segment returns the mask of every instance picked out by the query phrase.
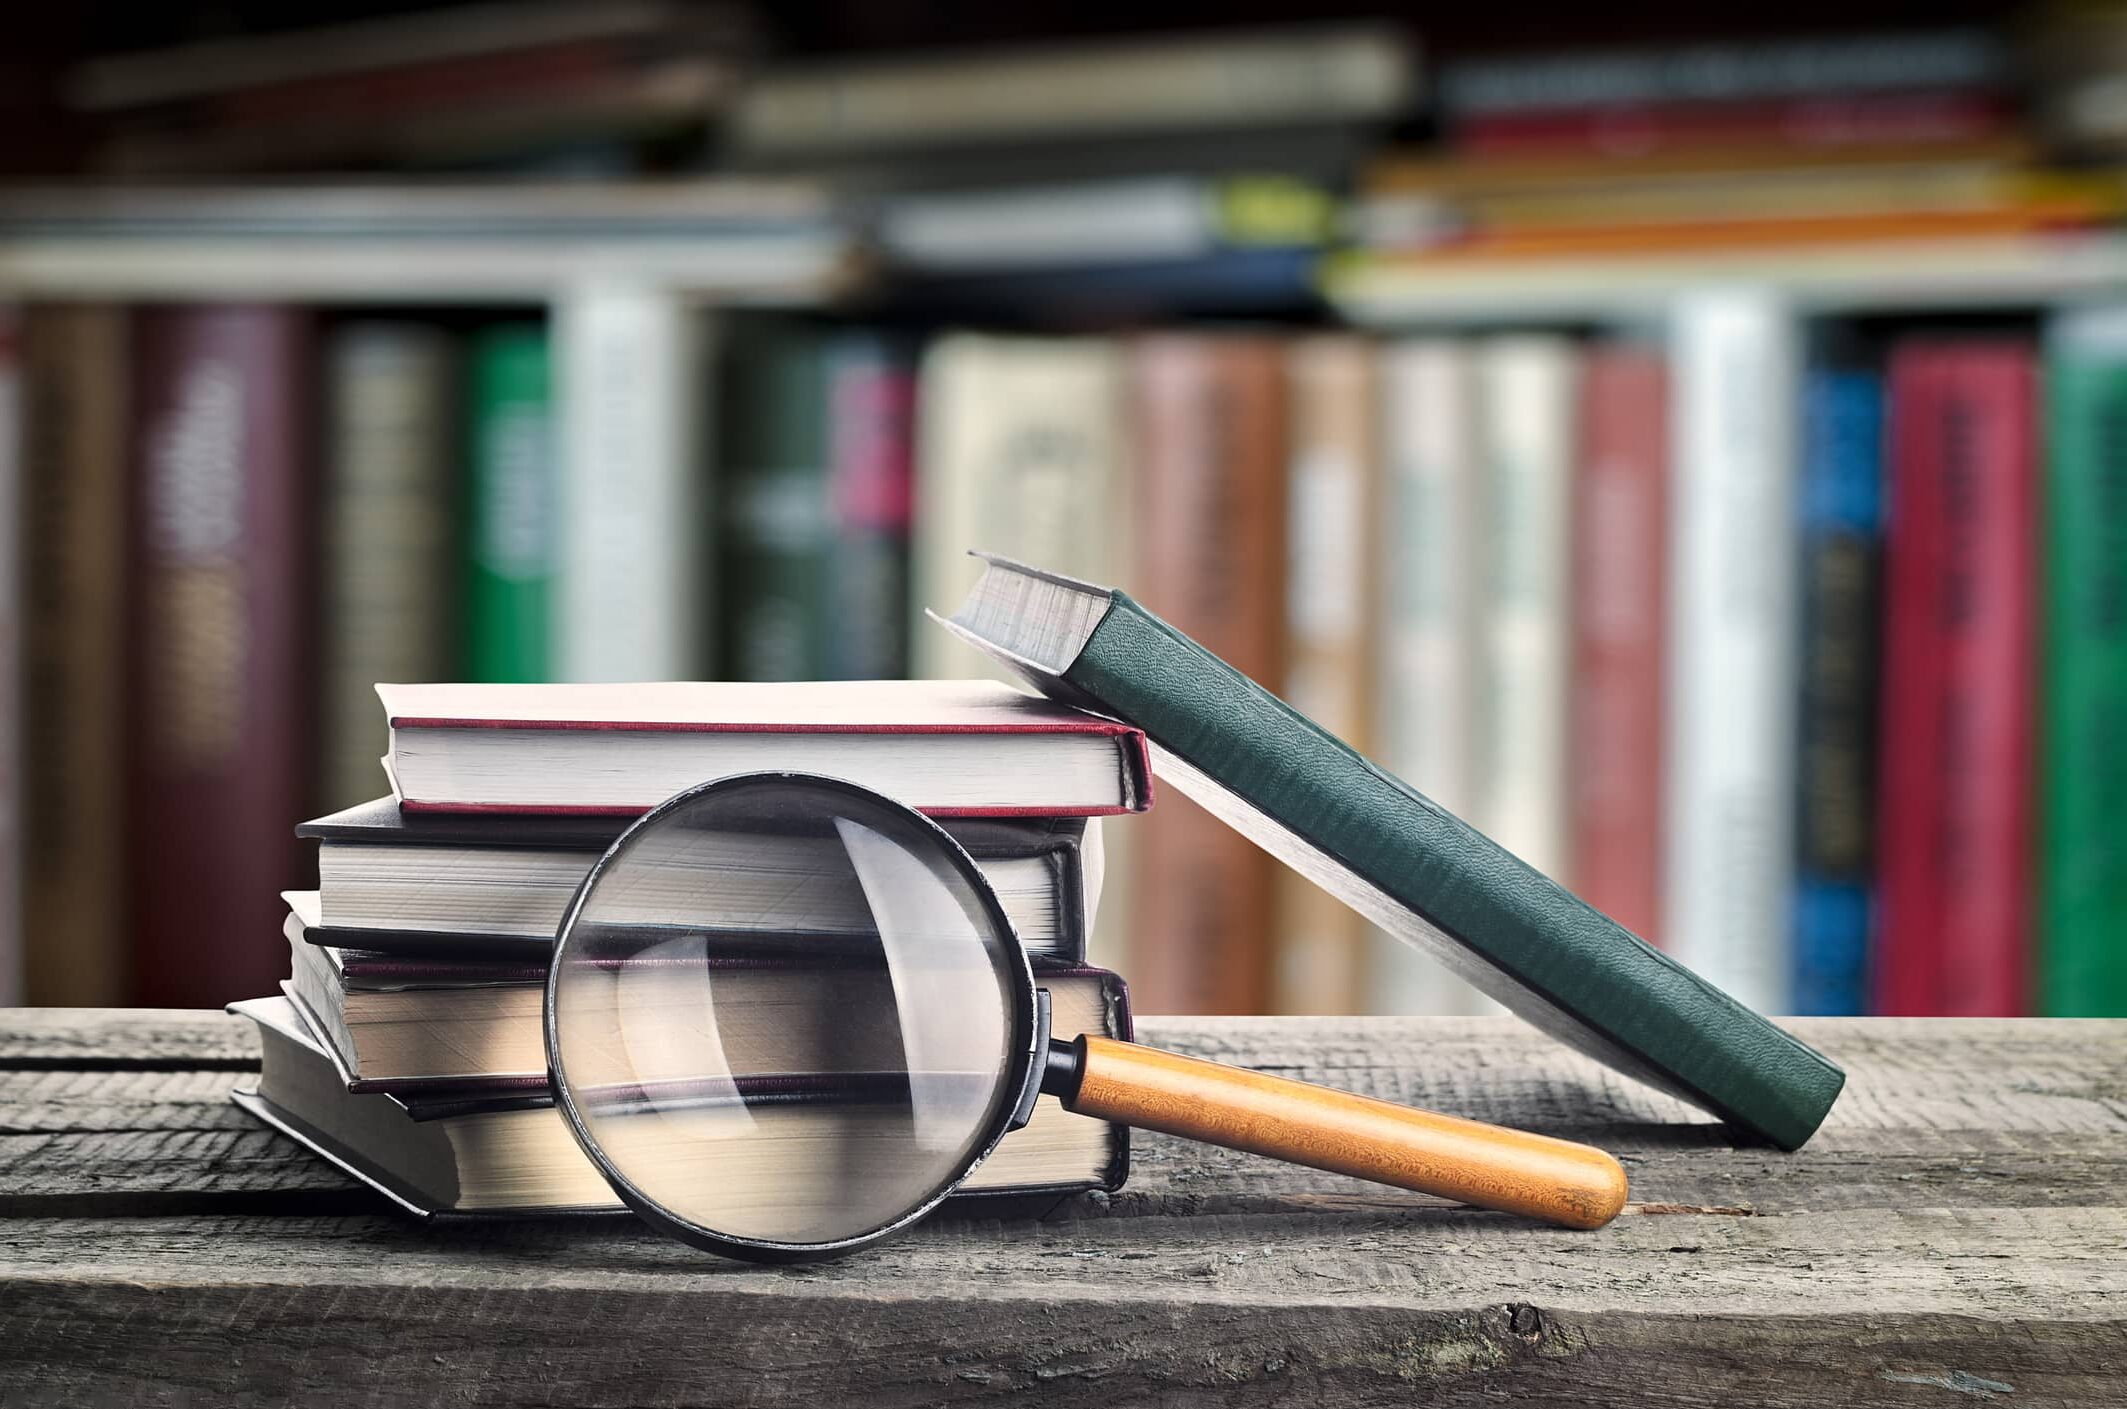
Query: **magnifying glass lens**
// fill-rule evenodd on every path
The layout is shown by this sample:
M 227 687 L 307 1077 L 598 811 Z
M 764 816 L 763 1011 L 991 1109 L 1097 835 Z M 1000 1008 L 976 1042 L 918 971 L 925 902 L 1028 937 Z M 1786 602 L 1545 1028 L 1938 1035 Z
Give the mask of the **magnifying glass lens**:
M 1034 1035 L 1026 963 L 1001 912 L 964 857 L 930 822 L 849 785 L 786 774 L 726 780 L 673 799 L 628 833 L 592 873 L 562 929 L 548 986 L 548 1051 L 557 1094 L 586 1150 L 629 1204 L 690 1241 L 796 1253 L 829 1251 L 901 1224 L 942 1197 L 1004 1132 Z

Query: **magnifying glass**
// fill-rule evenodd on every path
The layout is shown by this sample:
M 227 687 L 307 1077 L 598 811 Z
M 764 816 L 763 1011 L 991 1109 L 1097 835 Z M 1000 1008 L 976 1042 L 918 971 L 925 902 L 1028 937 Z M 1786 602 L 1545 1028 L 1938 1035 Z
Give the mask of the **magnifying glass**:
M 560 928 L 546 990 L 545 1037 L 553 1093 L 577 1140 L 622 1200 L 654 1226 L 697 1247 L 756 1261 L 797 1261 L 846 1252 L 902 1230 L 936 1207 L 1049 1092 L 1069 1110 L 1583 1229 L 1603 1225 L 1622 1208 L 1627 1180 L 1616 1160 L 1595 1149 L 1097 1037 L 1050 1031 L 1049 1004 L 989 883 L 953 837 L 917 811 L 853 783 L 808 774 L 756 773 L 719 779 L 675 796 L 631 825 L 589 872 Z

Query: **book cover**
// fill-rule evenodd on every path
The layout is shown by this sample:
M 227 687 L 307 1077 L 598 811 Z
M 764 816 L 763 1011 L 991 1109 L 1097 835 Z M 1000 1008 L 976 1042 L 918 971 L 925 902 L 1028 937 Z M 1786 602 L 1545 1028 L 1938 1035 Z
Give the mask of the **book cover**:
M 2046 367 L 2043 645 L 2038 884 L 2038 1011 L 2051 1016 L 2127 1016 L 2127 824 L 2127 752 L 2114 733 L 2127 714 L 2127 310 L 2102 309 L 2059 316 L 2049 330 Z
M 1844 1082 L 1840 1068 L 1671 958 L 1638 938 L 1295 711 L 1124 593 L 991 557 L 984 577 L 947 626 L 1011 664 L 1039 689 L 1137 722 L 1154 742 L 1159 775 L 1262 847 L 1411 943 L 1424 945 L 1523 1017 L 1618 1070 L 1667 1090 L 1785 1149 L 1801 1146 L 1822 1122 Z
M 1512 335 L 1484 341 L 1477 350 L 1479 450 L 1483 482 L 1479 614 L 1478 724 L 1469 821 L 1529 865 L 1559 880 L 1570 874 L 1566 747 L 1566 711 L 1570 657 L 1570 510 L 1573 482 L 1578 351 L 1567 338 L 1547 335 Z
M 1800 494 L 1801 552 L 1801 618 L 1796 825 L 1797 866 L 1793 942 L 1793 1012 L 1806 1015 L 1857 1016 L 1867 1012 L 1868 963 L 1874 908 L 1876 725 L 1881 649 L 1884 401 L 1882 375 L 1872 368 L 1829 361 L 1811 369 L 1805 380 Z
M 546 327 L 530 322 L 494 325 L 476 332 L 468 348 L 466 377 L 469 480 L 466 509 L 466 562 L 463 655 L 467 680 L 540 683 L 553 678 L 552 623 L 559 533 L 552 352 Z
M 454 347 L 442 328 L 415 323 L 359 320 L 332 327 L 323 338 L 323 494 L 319 510 L 322 568 L 319 667 L 321 749 L 319 795 L 326 807 L 346 806 L 376 793 L 387 732 L 375 709 L 373 687 L 378 680 L 448 678 L 457 657 L 458 596 L 457 431 Z
M 1614 340 L 1593 345 L 1586 354 L 1576 407 L 1578 478 L 1571 509 L 1571 655 L 1567 761 L 1570 887 L 1585 900 L 1643 939 L 1659 944 L 1662 767 L 1669 481 L 1668 366 L 1663 348 L 1642 341 Z
M 611 280 L 579 284 L 557 302 L 554 329 L 562 474 L 559 498 L 559 549 L 552 629 L 554 677 L 569 682 L 698 679 L 713 656 L 713 533 L 700 465 L 703 333 L 697 313 L 676 293 L 629 281 Z
M 633 819 L 616 817 L 408 814 L 386 797 L 296 827 L 298 838 L 319 841 L 319 891 L 284 894 L 312 942 L 412 957 L 545 959 L 566 906 L 590 868 Z M 1082 962 L 1105 882 L 1104 846 L 1099 818 L 1050 817 L 1019 819 L 956 819 L 940 823 L 986 873 L 1028 953 L 1059 961 Z
M 21 757 L 22 814 L 37 821 L 21 835 L 27 999 L 35 1004 L 120 1006 L 129 998 L 131 961 L 126 909 L 128 886 L 124 711 L 129 682 L 126 601 L 130 372 L 126 313 L 109 305 L 40 305 L 23 317 L 24 477 L 19 488 L 24 608 L 22 738 L 36 741 Z
M 1256 678 L 1282 681 L 1285 671 L 1288 404 L 1283 342 L 1259 335 L 1175 334 L 1147 338 L 1132 349 L 1134 393 L 1132 448 L 1138 540 L 1134 576 L 1149 602 Z M 1139 1001 L 1154 1011 L 1178 1013 L 1257 1013 L 1265 1010 L 1273 978 L 1271 949 L 1276 877 L 1269 860 L 1192 800 L 1169 791 L 1156 812 L 1132 829 L 1139 883 L 1132 897 L 1130 963 Z
M 995 681 L 720 682 L 675 680 L 624 684 L 380 684 L 376 688 L 392 731 L 388 768 L 401 807 L 419 812 L 639 814 L 707 778 L 766 769 L 823 772 L 887 792 L 935 816 L 1092 816 L 1145 810 L 1153 801 L 1142 734 L 1126 725 L 1051 703 Z
M 129 660 L 136 675 L 130 695 L 127 818 L 131 831 L 133 1001 L 140 1006 L 214 1006 L 236 993 L 268 992 L 283 968 L 278 890 L 303 878 L 303 859 L 287 825 L 311 791 L 308 546 L 305 447 L 309 431 L 309 326 L 303 314 L 280 307 L 210 305 L 149 309 L 134 316 Z
M 1291 435 L 1288 496 L 1286 625 L 1287 655 L 1284 696 L 1293 706 L 1362 748 L 1372 745 L 1377 544 L 1382 480 L 1373 342 L 1346 334 L 1299 338 L 1288 351 Z M 1362 1010 L 1367 933 L 1364 919 L 1297 875 L 1281 869 L 1277 874 L 1272 999 L 1278 1012 L 1333 1014 Z
M 1477 436 L 1477 388 L 1472 343 L 1459 338 L 1428 338 L 1394 342 L 1383 349 L 1383 430 L 1387 480 L 1383 522 L 1383 604 L 1378 614 L 1376 737 L 1383 761 L 1454 815 L 1470 816 L 1477 728 L 1482 489 Z M 1475 988 L 1425 954 L 1378 927 L 1370 933 L 1365 1002 L 1374 1012 L 1449 1015 L 1480 1013 L 1488 1001 Z
M 543 1082 L 531 1089 L 498 1088 L 492 1083 L 373 1094 L 351 1094 L 344 1062 L 297 1000 L 285 995 L 233 1003 L 229 1010 L 259 1025 L 263 1060 L 257 1083 L 231 1093 L 236 1103 L 418 1216 L 516 1218 L 564 1213 L 626 1212 L 557 1116 Z M 979 1216 L 1039 1216 L 1065 1194 L 1120 1188 L 1128 1174 L 1128 1128 L 1084 1120 L 1045 1096 L 1026 1130 L 1012 1133 L 947 1205 Z M 1085 993 L 1085 1027 L 1127 1040 L 1132 1029 L 1128 990 L 1116 974 L 1082 969 L 1063 978 Z
M 2035 349 L 2018 337 L 1914 337 L 1893 347 L 1888 368 L 1890 479 L 1885 578 L 1885 620 L 1880 767 L 1880 951 L 1874 974 L 1875 1010 L 1886 1015 L 2018 1016 L 2027 1010 L 2031 886 L 2032 688 L 2035 630 L 2038 394 Z
M 1661 930 L 1664 945 L 1682 963 L 1759 1012 L 1782 1013 L 1790 1006 L 1792 967 L 1789 911 L 1793 871 L 1795 586 L 1795 408 L 1799 405 L 1797 327 L 1790 310 L 1756 294 L 1715 292 L 1685 301 L 1673 321 L 1670 601 L 1663 809 L 1665 833 Z

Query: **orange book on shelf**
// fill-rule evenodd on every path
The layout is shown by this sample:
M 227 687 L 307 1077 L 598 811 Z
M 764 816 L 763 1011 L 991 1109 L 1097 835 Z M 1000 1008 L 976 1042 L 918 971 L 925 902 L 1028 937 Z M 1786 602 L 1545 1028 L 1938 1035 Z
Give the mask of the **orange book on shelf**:
M 1131 421 L 1138 521 L 1133 591 L 1146 606 L 1254 680 L 1271 682 L 1283 679 L 1285 629 L 1287 397 L 1284 340 L 1255 335 L 1169 334 L 1144 338 L 1131 351 Z M 1163 788 L 1150 815 L 1132 824 L 1138 876 L 1134 899 L 1131 982 L 1140 1011 L 1164 1013 L 1248 1013 L 1265 1011 L 1270 993 L 1276 861 L 1246 838 L 1171 788 Z

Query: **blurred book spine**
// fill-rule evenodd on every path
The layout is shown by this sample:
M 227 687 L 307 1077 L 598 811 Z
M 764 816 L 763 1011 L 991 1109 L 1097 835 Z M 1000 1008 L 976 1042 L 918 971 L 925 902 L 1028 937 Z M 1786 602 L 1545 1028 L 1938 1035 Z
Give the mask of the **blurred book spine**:
M 1114 344 L 1098 339 L 1061 339 L 952 334 L 937 340 L 924 355 L 920 396 L 914 609 L 950 610 L 974 584 L 981 566 L 968 552 L 978 546 L 1090 580 L 1129 573 L 1133 519 L 1124 447 L 1125 370 Z M 992 674 L 987 659 L 927 621 L 917 621 L 914 639 L 914 673 L 927 679 Z
M 1797 860 L 1792 1011 L 1800 1015 L 1857 1016 L 1867 1011 L 1875 861 L 1876 707 L 1880 661 L 1884 403 L 1883 377 L 1873 369 L 1828 363 L 1811 368 L 1804 382 L 1800 500 L 1802 614 L 1796 808 Z
M 468 562 L 463 646 L 469 679 L 485 682 L 546 682 L 552 674 L 551 627 L 556 568 L 558 469 L 554 426 L 551 347 L 543 324 L 515 323 L 484 328 L 473 337 L 467 356 L 469 475 L 466 535 Z
M 309 324 L 303 313 L 276 307 L 203 305 L 147 309 L 135 317 L 130 660 L 139 677 L 130 695 L 128 821 L 131 825 L 133 1001 L 144 1006 L 209 1006 L 235 993 L 270 993 L 283 968 L 277 880 L 296 881 L 303 867 L 287 819 L 303 813 L 310 788 L 308 551 L 305 450 L 309 433 Z
M 882 331 L 855 329 L 838 334 L 829 351 L 827 373 L 828 495 L 835 532 L 828 572 L 827 673 L 831 678 L 865 679 L 903 678 L 909 671 L 911 521 L 913 504 L 916 387 L 913 350 L 907 339 Z
M 908 671 L 909 594 L 908 579 L 914 386 L 911 365 L 901 343 L 889 334 L 762 320 L 734 331 L 720 386 L 724 414 L 717 467 L 723 513 L 724 679 L 770 680 L 899 678 Z
M 25 940 L 22 848 L 24 795 L 25 622 L 23 544 L 19 527 L 24 499 L 23 479 L 27 463 L 23 427 L 24 381 L 20 310 L 12 303 L 0 302 L 0 527 L 0 626 L 0 1007 L 19 1006 L 28 1000 L 29 980 Z
M 1612 339 L 1587 350 L 1577 398 L 1578 481 L 1573 494 L 1571 568 L 1572 690 L 1568 708 L 1571 886 L 1581 897 L 1645 940 L 1659 941 L 1661 777 L 1669 444 L 1668 367 L 1662 348 L 1642 342 Z
M 1794 319 L 1783 303 L 1744 291 L 1708 293 L 1686 300 L 1672 317 L 1671 609 L 1669 641 L 1669 750 L 1664 764 L 1666 837 L 1661 935 L 1676 958 L 1760 1013 L 1782 1013 L 1789 1009 L 1792 965 L 1788 917 L 1792 879 L 1793 703 L 1796 568 L 1793 539 L 1798 355 Z
M 360 321 L 333 327 L 324 341 L 323 631 L 320 643 L 321 805 L 332 810 L 375 795 L 388 738 L 373 689 L 378 682 L 447 679 L 457 658 L 455 611 L 460 563 L 456 508 L 458 451 L 454 349 L 441 328 L 415 323 Z
M 562 462 L 558 580 L 553 629 L 554 674 L 564 681 L 699 679 L 714 650 L 709 627 L 717 618 L 707 590 L 715 581 L 707 489 L 698 456 L 701 434 L 703 328 L 687 301 L 670 291 L 628 279 L 594 280 L 568 289 L 556 302 L 556 369 Z
M 125 584 L 128 499 L 127 435 L 131 417 L 127 314 L 116 306 L 52 305 L 33 307 L 23 319 L 23 478 L 20 488 L 24 650 L 23 728 L 32 746 L 22 760 L 24 923 L 29 1001 L 44 1004 L 116 1006 L 128 998 L 130 963 L 126 908 L 131 860 L 126 851 L 124 707 L 128 687 Z
M 2036 366 L 2033 349 L 2018 337 L 1914 338 L 1894 346 L 1888 368 L 1890 508 L 1887 537 L 1881 784 L 1882 811 L 1880 960 L 1875 967 L 1876 1010 L 1886 1015 L 2013 1015 L 2025 1012 L 2030 906 L 2031 689 L 2035 662 Z
M 1478 651 L 1476 628 L 1484 552 L 1475 375 L 1471 347 L 1461 338 L 1423 338 L 1392 342 L 1382 352 L 1381 387 L 1385 472 L 1378 620 L 1376 737 L 1383 763 L 1443 809 L 1460 817 L 1471 816 Z M 1383 929 L 1371 932 L 1365 999 L 1374 1012 L 1449 1015 L 1480 1012 L 1489 1001 L 1458 975 Z
M 1285 700 L 1364 753 L 1373 749 L 1373 728 L 1377 546 L 1382 476 L 1375 348 L 1371 340 L 1349 335 L 1327 334 L 1296 338 L 1287 352 L 1291 434 L 1288 466 Z M 1298 873 L 1282 866 L 1276 870 L 1276 923 L 1273 999 L 1277 1012 L 1343 1014 L 1362 1006 L 1367 924 L 1360 915 Z
M 832 556 L 828 478 L 827 337 L 808 325 L 764 320 L 729 325 L 718 388 L 718 503 L 722 532 L 718 558 L 725 578 L 717 596 L 724 613 L 719 678 L 768 682 L 827 678 L 828 578 Z
M 1176 333 L 1147 337 L 1132 348 L 1134 391 L 1132 454 L 1137 481 L 1138 549 L 1130 579 L 1147 607 L 1255 681 L 1283 683 L 1285 659 L 1286 483 L 1289 414 L 1284 344 L 1272 336 Z M 1133 985 L 1148 1012 L 1252 1013 L 1264 1011 L 1271 992 L 1275 864 L 1266 852 L 1169 787 L 1153 813 L 1133 825 L 1139 877 L 1131 920 Z
M 1480 539 L 1489 557 L 1481 582 L 1478 739 L 1469 821 L 1522 860 L 1555 880 L 1570 875 L 1566 761 L 1566 709 L 1570 664 L 1569 549 L 1578 351 L 1567 337 L 1530 334 L 1486 339 L 1477 348 L 1484 518 Z
M 2127 746 L 2118 733 L 2127 717 L 2127 309 L 2107 308 L 2061 315 L 2049 332 L 2044 556 L 2042 761 L 2038 915 L 2043 939 L 2038 968 L 2038 1010 L 2054 1017 L 2127 1015 Z

